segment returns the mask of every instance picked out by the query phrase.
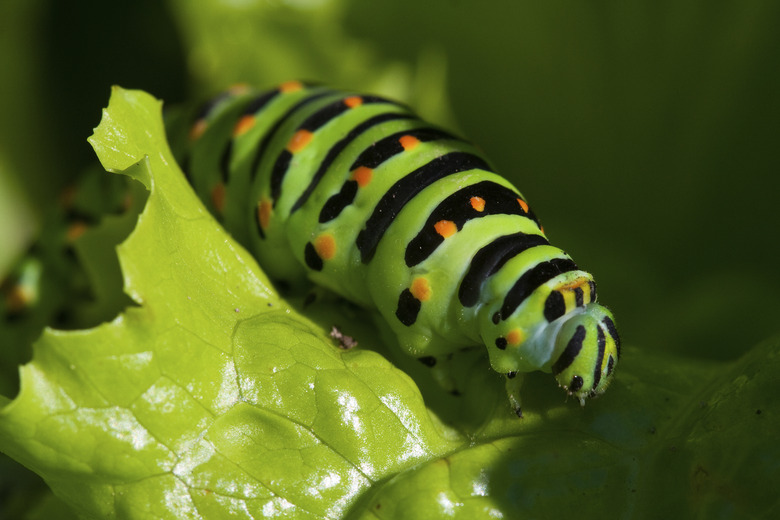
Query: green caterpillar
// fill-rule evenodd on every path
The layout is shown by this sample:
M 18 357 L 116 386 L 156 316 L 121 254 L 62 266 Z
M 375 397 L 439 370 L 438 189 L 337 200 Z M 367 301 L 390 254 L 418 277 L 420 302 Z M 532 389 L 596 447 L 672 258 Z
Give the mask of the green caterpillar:
M 347 93 L 293 81 L 267 92 L 255 92 L 244 86 L 235 87 L 206 103 L 194 118 L 182 164 L 197 193 L 240 241 L 248 246 L 270 277 L 294 286 L 307 279 L 365 307 L 377 309 L 395 333 L 401 348 L 430 366 L 464 346 L 485 345 L 493 370 L 506 375 L 508 398 L 520 417 L 519 387 L 522 374 L 537 370 L 552 372 L 559 385 L 581 401 L 605 391 L 620 355 L 620 340 L 610 311 L 596 302 L 596 286 L 590 274 L 578 268 L 568 255 L 548 242 L 538 220 L 519 192 L 507 181 L 494 172 L 476 147 L 415 117 L 405 105 L 379 97 Z

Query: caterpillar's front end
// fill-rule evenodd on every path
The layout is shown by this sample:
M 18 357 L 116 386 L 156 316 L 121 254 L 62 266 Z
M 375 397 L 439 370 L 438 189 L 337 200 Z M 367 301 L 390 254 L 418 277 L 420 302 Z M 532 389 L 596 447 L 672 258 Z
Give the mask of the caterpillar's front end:
M 582 405 L 587 397 L 593 397 L 604 392 L 609 384 L 620 354 L 620 339 L 611 312 L 603 306 L 594 302 L 578 309 L 560 318 L 561 322 L 554 336 L 554 356 L 556 360 L 551 367 L 552 372 L 561 387 L 578 399 Z
M 611 381 L 620 353 L 620 340 L 612 313 L 596 301 L 596 286 L 591 275 L 581 270 L 563 253 L 558 250 L 557 257 L 531 263 L 532 267 L 512 273 L 508 278 L 517 280 L 503 299 L 494 301 L 485 306 L 481 319 L 481 335 L 488 349 L 492 367 L 507 377 L 507 395 L 518 416 L 522 414 L 520 406 L 520 389 L 524 373 L 539 370 L 551 372 L 560 386 L 583 405 L 586 398 L 597 396 L 605 391 Z

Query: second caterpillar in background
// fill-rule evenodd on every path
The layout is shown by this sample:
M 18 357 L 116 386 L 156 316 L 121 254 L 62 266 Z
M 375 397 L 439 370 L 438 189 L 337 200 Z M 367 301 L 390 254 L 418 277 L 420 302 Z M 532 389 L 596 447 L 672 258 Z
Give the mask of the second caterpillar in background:
M 197 193 L 233 234 L 251 250 L 269 277 L 296 286 L 306 278 L 364 307 L 377 309 L 393 330 L 402 349 L 430 365 L 465 346 L 485 345 L 493 369 L 506 377 L 509 400 L 516 413 L 521 416 L 519 389 L 523 373 L 539 370 L 552 373 L 560 386 L 581 402 L 606 390 L 620 355 L 620 340 L 610 311 L 597 302 L 594 277 L 579 268 L 566 253 L 548 242 L 538 220 L 518 190 L 495 172 L 476 147 L 416 117 L 406 106 L 380 97 L 349 93 L 292 81 L 264 93 L 237 86 L 204 104 L 189 129 L 188 147 L 181 160 Z

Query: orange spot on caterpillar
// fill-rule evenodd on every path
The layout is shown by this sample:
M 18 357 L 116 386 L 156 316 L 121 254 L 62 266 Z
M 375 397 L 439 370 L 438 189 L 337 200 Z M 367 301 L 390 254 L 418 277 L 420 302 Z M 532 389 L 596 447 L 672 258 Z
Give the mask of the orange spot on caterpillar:
M 245 115 L 239 119 L 234 128 L 232 133 L 233 137 L 237 137 L 246 133 L 255 125 L 256 119 L 254 115 Z
M 426 301 L 430 299 L 432 292 L 429 283 L 427 279 L 423 277 L 418 277 L 413 280 L 410 291 L 416 300 L 422 301 Z
M 267 229 L 269 226 L 272 210 L 272 205 L 270 201 L 263 199 L 258 204 L 257 215 L 258 221 L 260 225 L 263 230 Z
M 289 93 L 299 91 L 304 88 L 302 83 L 294 80 L 295 81 L 290 81 L 280 84 L 278 88 L 280 92 L 285 93 Z
M 420 142 L 418 139 L 410 135 L 405 135 L 399 138 L 399 142 L 405 151 L 409 151 L 415 148 Z
M 358 96 L 354 96 L 344 99 L 344 104 L 350 108 L 355 108 L 361 105 L 362 105 L 363 101 L 362 97 Z
M 506 336 L 507 343 L 512 346 L 517 346 L 524 341 L 524 335 L 521 329 L 512 329 Z
M 85 233 L 88 228 L 88 226 L 85 222 L 81 221 L 75 221 L 68 226 L 66 233 L 66 240 L 69 242 L 73 242 Z
M 213 206 L 219 214 L 222 214 L 224 208 L 226 192 L 225 185 L 221 182 L 220 182 L 214 186 L 211 191 L 211 200 Z
M 517 200 L 519 204 L 525 213 L 528 213 L 529 209 L 529 208 L 526 202 L 523 200 L 519 198 Z
M 445 239 L 448 238 L 457 232 L 457 228 L 456 224 L 452 221 L 446 220 L 442 220 L 435 223 L 434 226 L 436 232 Z
M 363 166 L 354 169 L 351 175 L 351 179 L 357 181 L 359 187 L 364 187 L 369 184 L 372 178 L 373 174 L 373 169 Z
M 573 290 L 588 284 L 588 280 L 584 278 L 580 278 L 559 287 L 558 290 Z
M 485 205 L 485 201 L 483 198 L 476 196 L 470 198 L 470 203 L 473 209 L 477 210 L 476 211 L 480 212 L 484 211 Z
M 294 154 L 302 150 L 310 143 L 313 138 L 313 133 L 307 130 L 297 130 L 288 143 L 286 149 L 290 152 Z
M 194 141 L 201 137 L 205 131 L 208 125 L 205 119 L 198 119 L 194 124 L 190 130 L 189 135 L 189 140 Z
M 319 257 L 325 260 L 330 260 L 336 255 L 336 245 L 334 237 L 330 234 L 325 233 L 317 237 L 314 242 L 314 247 Z

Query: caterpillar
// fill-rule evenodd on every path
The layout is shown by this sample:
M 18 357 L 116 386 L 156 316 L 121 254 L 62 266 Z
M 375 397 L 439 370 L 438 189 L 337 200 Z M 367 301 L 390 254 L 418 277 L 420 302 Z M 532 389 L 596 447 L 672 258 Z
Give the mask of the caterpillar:
M 620 340 L 612 313 L 597 302 L 596 285 L 591 274 L 580 269 L 565 252 L 549 243 L 538 219 L 518 190 L 495 172 L 476 146 L 415 116 L 407 106 L 381 97 L 341 91 L 291 80 L 270 91 L 257 91 L 240 85 L 223 92 L 200 107 L 188 124 L 187 145 L 180 155 L 182 167 L 200 198 L 236 238 L 251 250 L 270 278 L 295 287 L 307 279 L 361 306 L 378 310 L 395 334 L 401 349 L 431 366 L 464 347 L 485 345 L 492 369 L 505 376 L 509 401 L 518 416 L 522 416 L 519 393 L 523 374 L 538 370 L 551 372 L 561 388 L 581 402 L 605 392 L 620 356 Z

